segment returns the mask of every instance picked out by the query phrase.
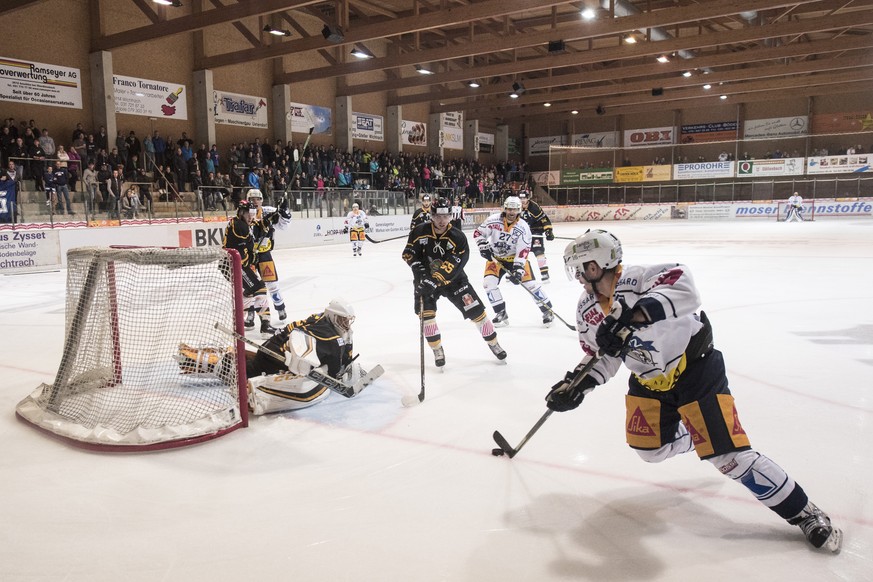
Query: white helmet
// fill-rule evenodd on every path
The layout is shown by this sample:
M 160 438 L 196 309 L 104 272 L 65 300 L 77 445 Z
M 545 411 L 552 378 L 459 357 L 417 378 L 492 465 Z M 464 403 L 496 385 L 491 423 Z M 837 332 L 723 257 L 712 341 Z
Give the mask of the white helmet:
M 246 195 L 248 200 L 249 199 L 257 198 L 259 199 L 263 199 L 263 195 L 261 191 L 258 189 L 254 188 L 249 190 Z
M 567 245 L 564 252 L 564 262 L 567 273 L 571 280 L 576 279 L 577 273 L 583 271 L 585 263 L 593 261 L 603 269 L 612 269 L 621 263 L 622 257 L 622 249 L 620 241 L 612 234 L 604 230 L 597 229 L 588 231 Z
M 325 314 L 329 320 L 340 332 L 348 332 L 355 320 L 355 313 L 353 308 L 346 300 L 339 298 L 334 298 L 325 309 Z
M 352 209 L 359 209 L 360 207 L 358 203 L 353 203 L 352 205 Z
M 515 196 L 509 196 L 504 200 L 503 207 L 504 210 L 511 209 L 517 210 L 521 210 L 521 201 L 519 197 Z

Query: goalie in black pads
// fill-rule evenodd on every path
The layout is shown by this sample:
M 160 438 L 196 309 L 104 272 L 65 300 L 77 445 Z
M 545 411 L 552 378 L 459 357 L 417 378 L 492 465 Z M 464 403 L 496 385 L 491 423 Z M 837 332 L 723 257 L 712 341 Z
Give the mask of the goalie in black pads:
M 355 317 L 353 307 L 341 299 L 333 299 L 324 311 L 291 323 L 264 343 L 264 348 L 285 358 L 283 362 L 264 352 L 246 352 L 246 373 L 248 380 L 248 401 L 250 410 L 256 415 L 301 409 L 317 403 L 327 398 L 331 389 L 352 398 L 383 373 L 378 365 L 369 372 L 362 369 L 353 355 L 353 336 L 351 327 Z M 183 373 L 194 374 L 203 373 L 220 375 L 232 359 L 224 357 L 227 349 L 199 348 L 181 344 L 176 358 Z M 314 352 L 317 364 L 306 358 Z
M 446 297 L 461 313 L 463 317 L 474 322 L 494 355 L 500 360 L 505 360 L 506 354 L 497 341 L 497 335 L 492 323 L 487 317 L 483 303 L 468 281 L 464 268 L 469 258 L 469 244 L 463 232 L 451 226 L 451 203 L 445 198 L 439 198 L 431 207 L 431 220 L 422 222 L 411 231 L 401 257 L 413 270 L 415 314 L 420 312 L 420 298 L 423 299 L 424 309 L 423 313 L 425 337 L 433 351 L 436 367 L 445 366 L 445 356 L 436 319 L 437 301 L 438 297 Z
M 803 489 L 776 463 L 754 450 L 740 422 L 728 383 L 722 353 L 713 347 L 712 328 L 701 308 L 700 296 L 687 266 L 673 263 L 650 266 L 622 266 L 622 246 L 617 238 L 604 230 L 591 230 L 565 247 L 564 260 L 568 275 L 586 287 L 577 307 L 577 327 L 581 346 L 588 356 L 601 355 L 588 374 L 574 385 L 578 371 L 570 372 L 552 388 L 546 399 L 549 409 L 561 412 L 576 408 L 587 393 L 614 377 L 623 362 L 631 372 L 626 400 L 626 441 L 646 462 L 659 462 L 694 449 L 700 459 L 709 461 L 722 473 L 746 487 L 760 502 L 793 525 L 798 525 L 812 546 L 839 552 L 843 533 L 832 525 L 828 516 L 809 500 Z

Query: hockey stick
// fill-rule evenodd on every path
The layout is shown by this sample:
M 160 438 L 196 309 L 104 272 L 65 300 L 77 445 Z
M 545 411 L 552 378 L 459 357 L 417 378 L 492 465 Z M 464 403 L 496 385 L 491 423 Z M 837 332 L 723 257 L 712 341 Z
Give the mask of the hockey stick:
M 420 391 L 418 397 L 419 402 L 423 402 L 425 398 L 425 358 L 424 351 L 425 342 L 424 319 L 424 297 L 420 295 L 419 300 L 420 339 L 420 363 L 421 385 Z
M 406 238 L 408 238 L 408 235 L 403 235 L 386 239 L 380 240 L 376 240 L 370 237 L 369 234 L 365 234 L 365 237 L 369 242 L 378 244 L 379 243 L 391 241 Z
M 534 298 L 538 306 L 543 307 L 572 331 L 577 331 L 576 327 L 567 322 L 550 307 L 540 300 L 536 295 L 536 294 L 526 287 L 521 283 L 517 284 L 521 287 Z M 510 273 L 500 261 L 496 261 L 501 271 L 505 273 L 509 277 Z
M 515 448 L 511 447 L 506 439 L 498 431 L 494 431 L 493 438 L 502 453 L 497 453 L 496 456 L 505 454 L 511 459 L 519 452 L 528 441 L 542 426 L 554 411 L 549 408 L 539 419 Z M 593 367 L 599 360 L 602 356 L 602 351 L 592 357 L 574 378 L 570 385 L 564 390 L 569 391 L 575 389 L 588 374 Z M 493 453 L 499 449 L 494 449 Z
M 355 396 L 360 390 L 356 391 L 354 387 L 312 369 L 306 375 L 307 378 L 338 393 L 347 398 Z M 285 363 L 285 357 L 251 340 L 216 321 L 214 328 L 229 335 L 253 347 L 258 351 L 270 357 L 279 362 Z

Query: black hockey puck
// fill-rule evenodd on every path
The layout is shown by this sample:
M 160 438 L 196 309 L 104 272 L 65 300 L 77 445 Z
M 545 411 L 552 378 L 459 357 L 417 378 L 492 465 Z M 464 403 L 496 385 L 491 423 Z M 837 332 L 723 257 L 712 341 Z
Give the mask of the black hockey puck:
M 494 456 L 502 456 L 506 453 L 500 448 L 496 448 L 492 449 L 491 454 Z

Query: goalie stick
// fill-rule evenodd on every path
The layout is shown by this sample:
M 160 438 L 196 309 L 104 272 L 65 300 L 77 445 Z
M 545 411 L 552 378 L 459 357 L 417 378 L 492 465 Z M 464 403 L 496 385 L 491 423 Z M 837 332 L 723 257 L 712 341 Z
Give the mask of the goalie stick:
M 361 391 L 363 387 L 382 375 L 384 371 L 381 365 L 377 365 L 363 378 L 353 385 L 349 385 L 324 374 L 314 369 L 310 370 L 306 375 L 307 378 L 338 393 L 347 398 L 351 398 Z M 251 340 L 231 329 L 219 323 L 215 323 L 215 328 L 255 348 L 261 352 L 284 364 L 286 359 L 281 355 Z
M 544 308 L 559 320 L 572 331 L 577 331 L 576 327 L 568 323 L 549 306 L 542 302 L 536 295 L 536 294 L 520 283 L 518 284 L 534 298 L 538 306 L 540 306 Z M 510 273 L 500 261 L 496 261 L 501 271 L 506 273 L 509 277 Z
M 372 238 L 367 234 L 365 232 L 365 237 L 369 242 L 378 244 L 379 243 L 391 241 L 406 238 L 408 238 L 408 235 L 403 235 L 386 239 L 380 240 L 376 240 Z
M 500 449 L 511 459 L 519 452 L 528 441 L 542 426 L 554 411 L 549 408 L 540 418 L 528 432 L 515 448 L 511 447 L 507 440 L 496 429 L 493 434 L 493 439 Z M 602 352 L 598 352 L 597 354 L 591 357 L 583 368 L 577 374 L 565 390 L 568 391 L 576 388 L 599 360 L 602 356 Z

